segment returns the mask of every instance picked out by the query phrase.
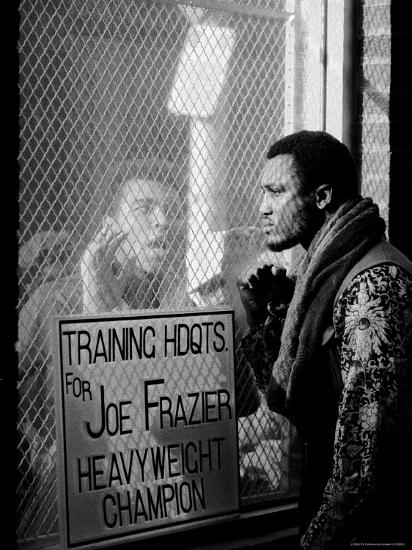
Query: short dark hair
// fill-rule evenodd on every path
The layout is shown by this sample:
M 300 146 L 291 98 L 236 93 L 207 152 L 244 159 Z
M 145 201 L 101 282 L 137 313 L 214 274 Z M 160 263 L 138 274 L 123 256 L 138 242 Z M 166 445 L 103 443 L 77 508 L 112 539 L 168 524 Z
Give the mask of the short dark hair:
M 162 159 L 150 158 L 148 159 L 126 159 L 112 167 L 109 173 L 109 189 L 108 198 L 110 202 L 108 205 L 107 210 L 110 215 L 115 215 L 123 198 L 127 182 L 133 179 L 156 182 L 164 191 L 173 190 L 175 195 L 183 201 L 182 196 L 183 191 L 182 186 L 182 178 L 177 174 L 172 164 Z
M 320 185 L 327 183 L 332 186 L 334 201 L 340 202 L 358 193 L 358 178 L 355 163 L 347 147 L 337 139 L 325 131 L 314 131 L 302 130 L 284 137 L 280 139 L 271 146 L 267 154 L 267 159 L 271 159 L 278 155 L 289 154 L 293 156 L 297 174 L 305 192 L 310 192 Z

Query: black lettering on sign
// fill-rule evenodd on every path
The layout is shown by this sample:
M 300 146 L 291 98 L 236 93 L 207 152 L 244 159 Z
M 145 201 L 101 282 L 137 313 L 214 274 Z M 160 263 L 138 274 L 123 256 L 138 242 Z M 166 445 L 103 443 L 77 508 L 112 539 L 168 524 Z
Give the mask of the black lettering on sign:
M 175 428 L 179 426 L 197 425 L 201 423 L 209 423 L 232 419 L 233 413 L 230 401 L 230 394 L 226 389 L 222 389 L 207 391 L 193 392 L 183 395 L 178 394 L 172 397 L 165 395 L 161 395 L 157 397 L 149 398 L 149 388 L 152 386 L 160 386 L 164 384 L 164 379 L 157 379 L 153 380 L 144 380 L 144 387 L 145 431 L 149 430 L 151 423 L 156 427 L 161 429 L 168 428 Z
M 164 356 L 184 356 L 188 354 L 196 355 L 209 353 L 213 350 L 218 353 L 226 350 L 225 329 L 224 323 L 220 321 L 214 322 L 209 321 L 200 323 L 193 323 L 190 327 L 185 323 L 180 323 L 170 326 L 165 323 L 164 330 Z M 212 331 L 209 327 L 213 327 Z
M 132 433 L 132 429 L 125 428 L 126 421 L 130 420 L 130 416 L 125 413 L 124 408 L 130 405 L 132 401 L 122 401 L 118 403 L 110 402 L 106 404 L 105 399 L 105 390 L 103 384 L 100 387 L 100 420 L 99 420 L 97 429 L 91 427 L 91 423 L 87 421 L 85 423 L 88 435 L 93 439 L 100 438 L 106 431 L 109 436 L 113 436 L 119 433 L 122 435 Z
M 206 510 L 207 506 L 204 479 L 200 478 L 171 483 L 166 483 L 159 485 L 136 488 L 114 493 L 107 493 L 102 500 L 102 513 L 105 526 L 110 529 L 149 522 L 169 517 L 176 517 L 182 514 L 187 514 L 201 510 Z

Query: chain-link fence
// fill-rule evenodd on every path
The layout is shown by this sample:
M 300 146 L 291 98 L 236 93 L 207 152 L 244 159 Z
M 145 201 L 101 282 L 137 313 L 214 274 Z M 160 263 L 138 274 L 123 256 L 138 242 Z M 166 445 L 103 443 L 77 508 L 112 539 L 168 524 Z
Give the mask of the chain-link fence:
M 360 21 L 360 35 L 359 40 L 361 57 L 359 71 L 360 80 L 359 103 L 360 132 L 361 138 L 359 145 L 361 166 L 362 195 L 371 197 L 378 205 L 382 216 L 388 222 L 390 156 L 389 115 L 390 82 L 391 72 L 391 45 L 390 0 L 382 0 L 374 2 L 368 0 L 361 3 L 358 8 Z
M 267 146 L 282 134 L 292 115 L 288 95 L 292 38 L 287 27 L 291 18 L 284 0 L 213 2 L 191 2 L 139 0 L 22 0 L 20 7 L 20 90 L 21 94 L 19 308 L 18 536 L 21 540 L 57 532 L 55 452 L 51 320 L 54 315 L 124 308 L 158 308 L 170 310 L 224 303 L 236 308 L 236 353 L 238 369 L 248 367 L 239 347 L 243 320 L 234 279 L 263 254 L 248 227 L 256 225 L 259 189 L 257 184 Z M 289 425 L 262 406 L 257 412 L 239 419 L 241 495 L 243 504 L 290 493 Z M 247 387 L 239 397 L 246 414 L 250 398 Z M 286 259 L 277 255 L 272 261 L 283 263 Z

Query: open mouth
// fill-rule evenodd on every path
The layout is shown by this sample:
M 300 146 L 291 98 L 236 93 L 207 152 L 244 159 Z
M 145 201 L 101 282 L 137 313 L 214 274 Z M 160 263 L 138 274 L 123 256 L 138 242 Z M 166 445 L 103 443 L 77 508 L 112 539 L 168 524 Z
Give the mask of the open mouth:
M 164 253 L 166 250 L 166 240 L 163 236 L 162 238 L 157 238 L 152 240 L 149 244 L 151 249 L 156 253 Z

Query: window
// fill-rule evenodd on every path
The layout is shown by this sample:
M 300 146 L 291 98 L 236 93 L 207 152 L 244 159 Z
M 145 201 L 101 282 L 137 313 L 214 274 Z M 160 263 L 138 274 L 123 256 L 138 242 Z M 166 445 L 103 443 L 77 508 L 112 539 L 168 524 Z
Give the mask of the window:
M 142 277 L 123 288 L 123 299 L 132 308 L 175 309 L 224 303 L 236 308 L 236 353 L 238 365 L 246 367 L 238 338 L 245 322 L 236 289 L 236 278 L 260 258 L 290 267 L 290 253 L 271 255 L 258 247 L 257 226 L 259 199 L 259 178 L 268 145 L 285 133 L 301 128 L 323 129 L 327 121 L 326 74 L 324 69 L 326 12 L 324 2 L 313 0 L 234 0 L 226 1 L 86 0 L 23 0 L 20 5 L 20 92 L 21 96 L 19 304 L 19 432 L 18 537 L 23 540 L 52 535 L 57 532 L 54 416 L 49 317 L 54 313 L 84 312 L 93 300 L 86 265 L 80 261 L 87 247 L 119 205 L 116 191 L 131 178 L 139 181 L 123 204 L 123 231 L 138 242 Z M 287 422 L 261 407 L 256 414 L 239 418 L 240 465 L 242 506 L 246 510 L 256 504 L 268 505 L 296 492 L 293 471 L 293 431 Z M 122 242 L 123 251 L 136 246 L 128 235 Z M 139 210 L 137 227 L 130 226 L 131 211 Z M 161 237 L 150 234 L 149 224 L 161 226 Z M 118 267 L 115 257 L 108 264 L 114 278 Z M 247 387 L 239 400 L 247 404 L 250 398 Z

